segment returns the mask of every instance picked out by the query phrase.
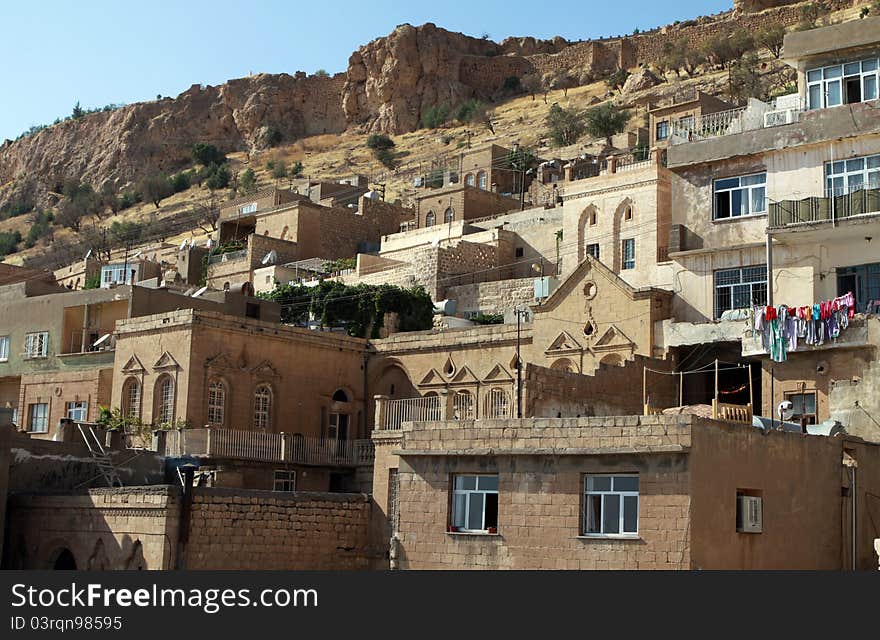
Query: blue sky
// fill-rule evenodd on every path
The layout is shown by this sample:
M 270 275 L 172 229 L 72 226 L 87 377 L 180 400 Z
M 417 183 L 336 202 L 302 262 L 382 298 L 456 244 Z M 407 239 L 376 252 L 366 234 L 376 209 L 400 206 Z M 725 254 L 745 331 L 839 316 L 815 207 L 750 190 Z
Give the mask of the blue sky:
M 84 107 L 99 107 L 109 103 L 128 103 L 155 98 L 157 94 L 175 96 L 195 83 L 216 84 L 254 72 L 278 73 L 324 69 L 331 73 L 345 70 L 349 54 L 359 46 L 392 30 L 397 24 L 433 22 L 441 27 L 479 37 L 486 32 L 496 41 L 508 36 L 563 37 L 574 40 L 621 34 L 729 9 L 733 0 L 677 0 L 670 2 L 635 0 L 564 2 L 555 3 L 514 0 L 419 2 L 393 2 L 389 0 L 343 0 L 316 2 L 253 0 L 204 0 L 131 2 L 126 0 L 31 0 L 19 3 L 3 0 L 0 4 L 0 48 L 4 62 L 0 69 L 0 84 L 6 91 L 0 99 L 0 139 L 13 138 L 32 125 L 52 122 L 56 117 L 68 115 L 77 100 Z

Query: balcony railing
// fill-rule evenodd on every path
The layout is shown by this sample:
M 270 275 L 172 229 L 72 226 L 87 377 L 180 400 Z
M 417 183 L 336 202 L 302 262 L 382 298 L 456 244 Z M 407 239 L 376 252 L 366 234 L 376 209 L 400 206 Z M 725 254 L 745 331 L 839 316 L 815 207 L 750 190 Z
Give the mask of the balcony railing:
M 247 252 L 246 248 L 241 250 L 210 256 L 207 261 L 209 265 L 224 262 L 234 261 L 245 258 L 247 256 Z
M 72 331 L 70 339 L 69 348 L 63 355 L 73 354 L 101 352 L 114 350 L 116 340 L 113 327 L 104 329 L 81 329 Z
M 795 123 L 799 121 L 803 108 L 803 100 L 797 93 L 778 97 L 770 104 L 757 101 L 750 101 L 750 106 L 696 116 L 692 121 L 672 123 L 668 142 L 673 145 L 702 140 L 749 131 Z
M 317 465 L 359 466 L 373 464 L 373 445 L 371 440 L 339 440 L 312 438 L 288 433 L 267 433 L 233 429 L 198 428 L 169 431 L 166 440 L 166 455 L 175 457 L 184 456 L 258 461 L 262 462 L 295 463 Z
M 440 420 L 441 416 L 440 396 L 424 396 L 426 397 L 395 400 L 388 400 L 385 404 L 383 417 L 379 428 L 383 430 L 399 430 L 404 422 L 433 421 Z
M 770 226 L 776 228 L 802 224 L 819 223 L 850 218 L 856 216 L 880 213 L 880 188 L 871 188 L 867 189 L 844 189 L 828 190 L 824 197 L 815 196 L 798 199 L 787 199 L 776 202 L 771 202 L 769 208 Z

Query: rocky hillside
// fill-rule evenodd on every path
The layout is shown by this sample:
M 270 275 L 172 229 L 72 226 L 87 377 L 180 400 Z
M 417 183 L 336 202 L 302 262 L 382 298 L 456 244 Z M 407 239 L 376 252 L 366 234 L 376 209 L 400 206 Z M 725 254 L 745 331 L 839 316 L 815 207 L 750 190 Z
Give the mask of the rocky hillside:
M 80 178 L 99 190 L 108 180 L 117 190 L 151 172 L 173 172 L 191 163 L 190 148 L 194 142 L 212 143 L 225 152 L 253 152 L 279 142 L 286 146 L 304 137 L 355 129 L 400 134 L 417 130 L 425 109 L 444 102 L 453 105 L 471 97 L 498 101 L 505 81 L 532 73 L 541 76 L 567 71 L 577 78 L 597 79 L 619 68 L 633 68 L 657 59 L 664 44 L 685 39 L 693 46 L 727 28 L 739 26 L 754 30 L 771 21 L 792 24 L 798 20 L 798 10 L 789 3 L 767 0 L 737 0 L 735 10 L 624 37 L 570 43 L 560 38 L 544 41 L 528 38 L 509 39 L 499 43 L 450 32 L 430 24 L 398 27 L 389 35 L 366 44 L 351 55 L 347 71 L 334 77 L 295 75 L 259 75 L 230 81 L 218 87 L 195 85 L 176 98 L 141 103 L 66 121 L 15 141 L 0 144 L 0 207 L 10 203 L 48 204 L 64 178 Z M 852 0 L 824 0 L 830 9 L 853 5 Z

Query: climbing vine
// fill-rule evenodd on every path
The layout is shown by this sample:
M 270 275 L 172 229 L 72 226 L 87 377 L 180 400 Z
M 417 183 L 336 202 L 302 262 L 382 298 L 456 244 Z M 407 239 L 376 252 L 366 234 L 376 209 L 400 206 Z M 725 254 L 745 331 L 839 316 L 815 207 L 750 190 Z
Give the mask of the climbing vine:
M 434 308 L 430 297 L 423 287 L 407 289 L 390 285 L 347 285 L 334 281 L 323 281 L 315 287 L 308 287 L 300 285 L 280 284 L 271 292 L 259 294 L 263 298 L 281 303 L 281 316 L 283 323 L 304 325 L 311 321 L 319 322 L 323 327 L 343 327 L 349 335 L 357 337 L 378 337 L 386 313 L 398 313 L 400 331 L 417 331 L 431 328 Z

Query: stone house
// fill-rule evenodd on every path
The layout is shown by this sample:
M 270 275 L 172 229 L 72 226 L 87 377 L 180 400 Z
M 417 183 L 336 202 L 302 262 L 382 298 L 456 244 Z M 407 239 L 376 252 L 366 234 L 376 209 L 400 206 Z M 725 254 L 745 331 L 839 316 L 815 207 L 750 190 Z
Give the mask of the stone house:
M 657 106 L 649 109 L 649 139 L 651 148 L 664 147 L 668 146 L 670 137 L 675 136 L 687 138 L 698 120 L 710 115 L 735 109 L 736 105 L 729 103 L 709 94 L 697 90 L 695 93 L 678 100 L 674 98 L 671 104 Z
M 457 221 L 478 219 L 490 217 L 516 210 L 521 208 L 520 200 L 464 183 L 460 183 L 429 190 L 415 196 L 416 225 L 420 228 L 445 227 Z
M 166 289 L 124 285 L 107 288 L 75 291 L 35 279 L 0 287 L 0 405 L 14 410 L 16 424 L 38 438 L 54 438 L 58 422 L 63 418 L 93 422 L 99 415 L 100 407 L 110 405 L 117 323 L 123 319 L 187 307 L 217 310 L 230 315 L 262 317 L 272 322 L 279 319 L 278 305 L 234 293 L 210 292 L 196 298 Z
M 375 431 L 376 457 L 373 497 L 387 517 L 387 530 L 392 538 L 391 565 L 401 569 L 564 569 L 661 570 L 876 569 L 873 546 L 877 528 L 864 514 L 876 509 L 876 490 L 880 477 L 880 448 L 853 437 L 811 436 L 681 415 L 590 418 L 408 422 L 398 431 Z

